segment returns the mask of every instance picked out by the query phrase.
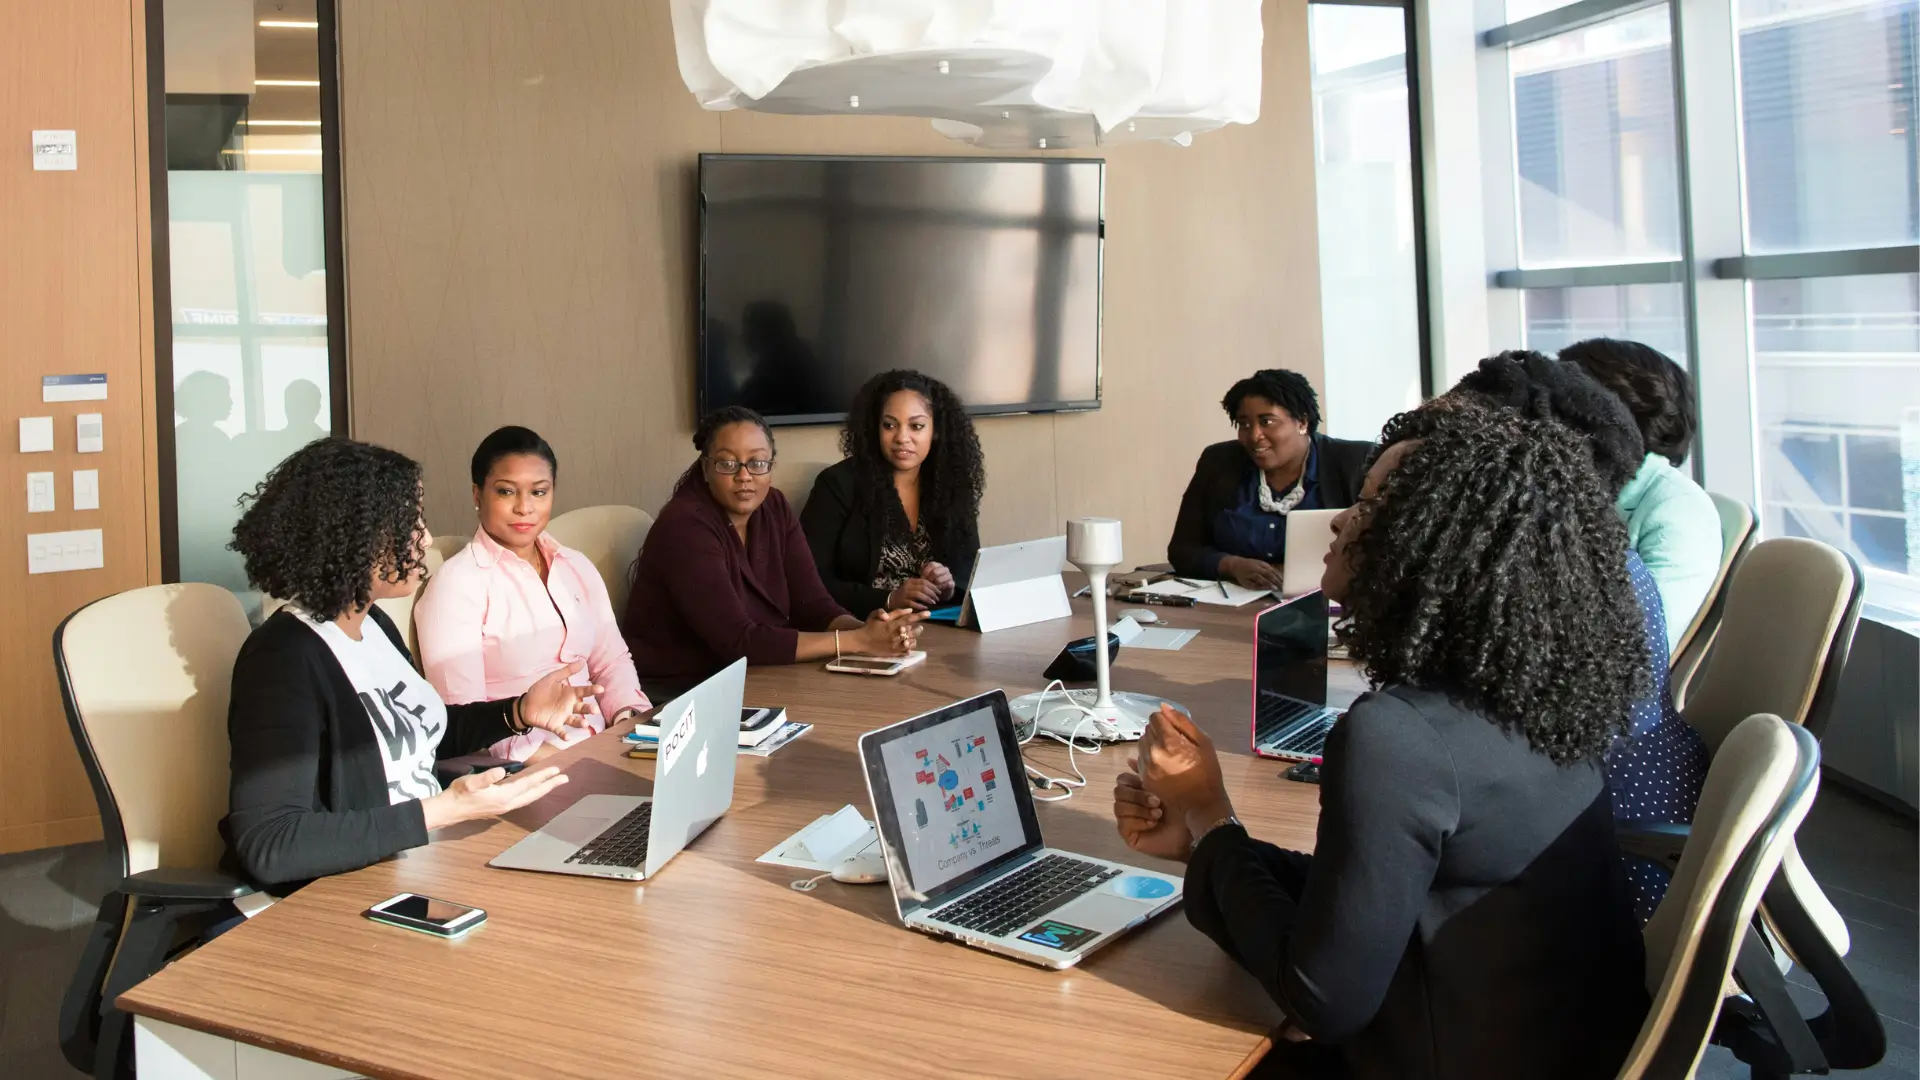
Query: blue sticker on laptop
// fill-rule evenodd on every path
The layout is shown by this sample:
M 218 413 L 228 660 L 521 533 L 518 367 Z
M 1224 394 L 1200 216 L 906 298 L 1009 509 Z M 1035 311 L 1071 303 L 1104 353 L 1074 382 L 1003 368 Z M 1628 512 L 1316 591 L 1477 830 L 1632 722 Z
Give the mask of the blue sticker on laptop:
M 1171 895 L 1175 890 L 1174 885 L 1162 878 L 1139 875 L 1128 875 L 1116 879 L 1111 886 L 1114 892 L 1126 897 L 1143 900 L 1160 899 Z
M 1097 932 L 1055 920 L 1044 920 L 1020 935 L 1019 940 L 1062 951 L 1075 951 L 1101 935 Z

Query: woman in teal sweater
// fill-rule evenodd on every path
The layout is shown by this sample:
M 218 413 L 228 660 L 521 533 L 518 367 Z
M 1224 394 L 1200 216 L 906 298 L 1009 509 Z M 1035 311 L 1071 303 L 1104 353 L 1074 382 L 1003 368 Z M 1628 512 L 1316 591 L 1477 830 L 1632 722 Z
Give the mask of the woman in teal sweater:
M 1621 492 L 1617 505 L 1628 526 L 1629 543 L 1650 570 L 1661 596 L 1670 650 L 1677 644 L 1714 586 L 1724 550 L 1719 515 L 1712 498 L 1679 468 L 1689 454 L 1697 425 L 1691 381 L 1686 371 L 1661 353 L 1641 343 L 1599 338 L 1573 344 L 1560 352 L 1560 360 L 1576 364 L 1625 402 L 1640 428 L 1647 452 L 1636 474 Z

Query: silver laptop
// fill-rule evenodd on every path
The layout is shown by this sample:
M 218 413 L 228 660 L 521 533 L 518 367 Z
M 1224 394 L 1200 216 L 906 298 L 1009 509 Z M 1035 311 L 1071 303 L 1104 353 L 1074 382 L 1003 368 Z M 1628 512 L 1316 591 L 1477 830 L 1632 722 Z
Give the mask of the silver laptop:
M 1286 541 L 1282 570 L 1282 597 L 1300 596 L 1320 589 L 1326 556 L 1331 547 L 1332 540 L 1331 521 L 1341 512 L 1337 510 L 1294 510 L 1285 515 Z
M 1263 610 L 1257 617 L 1255 632 L 1251 748 L 1259 756 L 1299 762 L 1319 761 L 1327 735 L 1344 711 L 1327 707 L 1330 603 L 1324 593 L 1317 590 Z
M 742 658 L 659 710 L 661 737 L 652 796 L 585 795 L 542 827 L 489 862 L 493 867 L 634 880 L 650 878 L 730 808 L 733 794 L 746 663 Z
M 883 851 L 900 918 L 907 927 L 1050 968 L 1064 969 L 1181 900 L 1182 879 L 1104 859 L 1048 848 L 1041 836 L 1006 696 L 997 690 L 861 736 L 859 747 Z

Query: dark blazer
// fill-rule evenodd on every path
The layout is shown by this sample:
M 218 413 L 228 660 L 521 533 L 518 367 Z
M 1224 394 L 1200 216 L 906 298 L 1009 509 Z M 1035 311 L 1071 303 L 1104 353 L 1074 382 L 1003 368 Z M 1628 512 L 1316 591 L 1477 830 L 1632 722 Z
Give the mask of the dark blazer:
M 1215 828 L 1197 846 L 1187 870 L 1185 900 L 1189 920 L 1257 977 L 1292 1021 L 1313 1038 L 1319 1050 L 1276 1046 L 1281 1055 L 1339 1051 L 1345 1076 L 1418 1080 L 1466 1080 L 1489 1077 L 1612 1078 L 1629 1051 L 1648 1008 L 1642 939 L 1618 860 L 1610 803 L 1597 764 L 1559 767 L 1516 735 L 1437 692 L 1392 688 L 1364 696 L 1334 725 L 1325 747 L 1315 852 L 1309 856 L 1252 840 L 1238 827 Z
M 317 877 L 354 870 L 428 842 L 420 800 L 391 804 L 378 736 L 348 677 L 326 642 L 294 614 L 282 609 L 250 634 L 237 656 L 232 676 L 229 718 L 231 767 L 230 812 L 219 826 L 228 848 L 229 865 L 269 891 L 283 896 Z M 441 759 L 475 753 L 514 733 L 507 722 L 510 700 L 447 706 L 448 725 L 436 752 Z M 362 632 L 384 632 L 404 655 L 410 655 L 393 622 L 376 606 Z
M 871 586 L 880 558 L 886 515 L 877 511 L 872 495 L 860 481 L 854 461 L 846 459 L 820 472 L 800 518 L 820 576 L 835 600 L 852 612 L 867 613 L 884 606 L 888 591 Z M 945 565 L 953 576 L 957 593 L 966 589 L 979 548 L 977 517 L 970 514 L 964 521 L 940 523 L 925 521 L 932 542 L 932 559 Z
M 1212 524 L 1217 515 L 1240 504 L 1240 488 L 1255 467 L 1238 441 L 1229 440 L 1205 448 L 1182 498 L 1172 537 L 1168 546 L 1168 557 L 1178 574 L 1215 578 L 1220 557 L 1241 553 L 1220 551 L 1213 547 Z M 1373 443 L 1336 439 L 1317 432 L 1312 438 L 1315 447 L 1319 507 L 1342 510 L 1356 503 Z
M 642 547 L 623 627 L 642 681 L 657 685 L 703 679 L 743 656 L 753 665 L 794 663 L 799 631 L 823 631 L 846 613 L 821 582 L 801 527 L 783 493 L 773 489 L 749 521 L 745 544 L 703 483 L 695 481 L 683 485 L 661 510 Z

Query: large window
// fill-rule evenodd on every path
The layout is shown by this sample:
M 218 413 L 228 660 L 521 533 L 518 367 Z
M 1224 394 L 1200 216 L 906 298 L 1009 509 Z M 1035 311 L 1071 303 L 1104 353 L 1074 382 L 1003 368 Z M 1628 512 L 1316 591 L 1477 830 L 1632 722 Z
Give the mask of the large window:
M 1314 3 L 1309 9 L 1327 430 L 1337 436 L 1372 440 L 1392 415 L 1420 404 L 1425 366 L 1418 278 L 1419 238 L 1406 41 L 1406 10 L 1397 6 Z
M 1897 621 L 1920 620 L 1920 190 L 1919 78 L 1920 0 L 1581 0 L 1505 0 L 1506 24 L 1486 31 L 1482 42 L 1504 65 L 1511 140 L 1488 164 L 1510 174 L 1512 223 L 1488 228 L 1496 289 L 1516 298 L 1489 306 L 1512 322 L 1493 336 L 1548 352 L 1600 334 L 1644 341 L 1693 369 L 1703 404 L 1702 439 L 1709 452 L 1694 465 L 1706 487 L 1755 504 L 1764 536 L 1812 536 L 1850 553 L 1866 570 L 1870 611 Z

